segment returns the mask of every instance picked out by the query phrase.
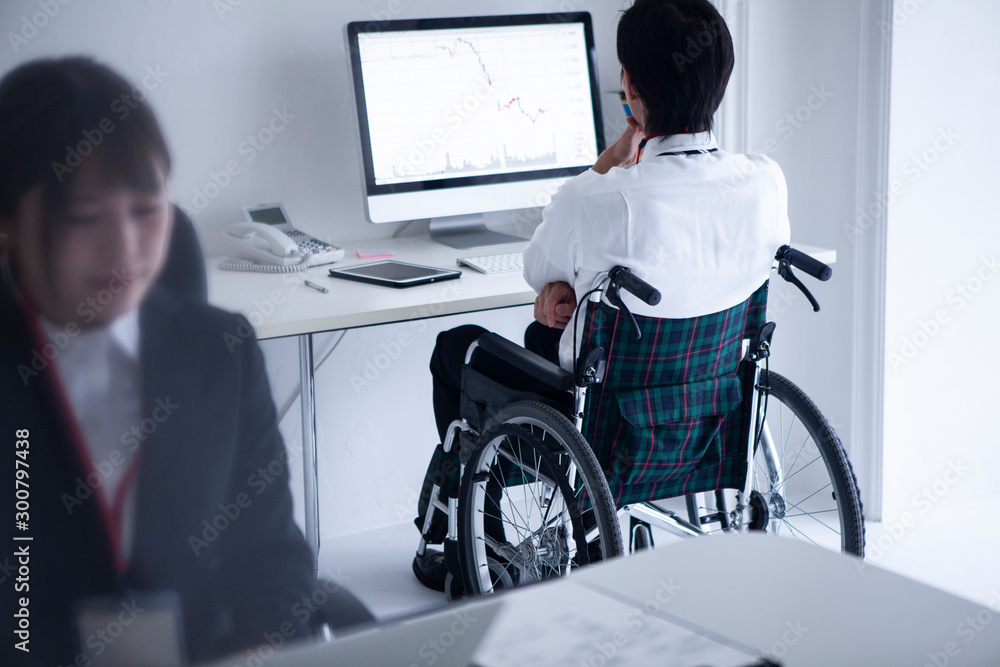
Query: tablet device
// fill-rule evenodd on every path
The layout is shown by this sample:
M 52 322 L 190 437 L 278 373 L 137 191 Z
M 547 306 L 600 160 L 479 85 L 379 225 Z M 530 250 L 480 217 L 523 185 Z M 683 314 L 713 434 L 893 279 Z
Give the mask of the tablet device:
M 391 260 L 387 260 L 366 264 L 330 269 L 328 274 L 334 277 L 399 288 L 458 278 L 461 276 L 461 271 L 413 264 Z

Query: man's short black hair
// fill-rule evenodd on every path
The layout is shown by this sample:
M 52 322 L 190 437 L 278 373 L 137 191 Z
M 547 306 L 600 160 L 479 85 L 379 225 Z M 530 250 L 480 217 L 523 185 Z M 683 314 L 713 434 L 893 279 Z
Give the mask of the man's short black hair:
M 646 109 L 645 130 L 647 134 L 671 134 L 711 130 L 714 113 L 721 102 L 734 65 L 734 54 L 731 36 L 723 18 L 709 0 L 638 0 L 621 15 L 617 35 L 617 48 L 620 64 L 629 74 L 638 95 Z

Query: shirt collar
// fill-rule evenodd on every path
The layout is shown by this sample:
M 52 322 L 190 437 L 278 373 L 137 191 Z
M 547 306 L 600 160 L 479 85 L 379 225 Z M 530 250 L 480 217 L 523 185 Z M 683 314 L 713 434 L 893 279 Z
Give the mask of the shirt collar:
M 718 148 L 714 135 L 710 132 L 701 132 L 699 133 L 687 133 L 656 137 L 649 139 L 644 148 L 640 160 L 642 162 L 654 158 L 664 152 L 680 152 L 690 150 L 709 150 Z
M 137 360 L 139 355 L 139 309 L 137 308 L 116 318 L 109 326 L 109 332 L 112 338 L 127 355 L 133 361 Z
M 83 332 L 91 332 L 98 337 L 105 336 L 116 344 L 119 349 L 127 356 L 130 361 L 137 361 L 139 356 L 139 309 L 135 309 L 118 317 L 109 324 L 93 329 L 87 329 Z M 40 323 L 45 334 L 51 339 L 58 332 L 63 330 L 64 328 L 54 324 L 43 316 L 39 316 Z

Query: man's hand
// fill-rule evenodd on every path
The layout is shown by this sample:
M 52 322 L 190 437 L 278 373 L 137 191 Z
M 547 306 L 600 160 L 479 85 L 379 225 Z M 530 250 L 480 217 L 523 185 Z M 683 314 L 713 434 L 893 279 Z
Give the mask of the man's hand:
M 573 288 L 565 282 L 560 281 L 546 285 L 535 299 L 534 310 L 534 319 L 547 326 L 562 329 L 566 327 L 573 315 L 576 305 L 576 297 Z
M 605 149 L 594 164 L 593 170 L 601 174 L 605 174 L 612 168 L 617 166 L 624 167 L 635 163 L 639 144 L 644 136 L 643 128 L 634 117 L 627 117 L 627 128 L 615 143 Z

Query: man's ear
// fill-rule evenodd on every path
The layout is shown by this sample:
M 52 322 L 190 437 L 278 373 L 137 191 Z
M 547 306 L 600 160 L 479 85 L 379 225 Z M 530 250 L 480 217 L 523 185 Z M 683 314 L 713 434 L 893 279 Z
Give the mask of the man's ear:
M 624 89 L 630 99 L 635 99 L 639 97 L 637 91 L 634 86 L 628 71 L 623 68 L 622 73 L 622 81 Z

